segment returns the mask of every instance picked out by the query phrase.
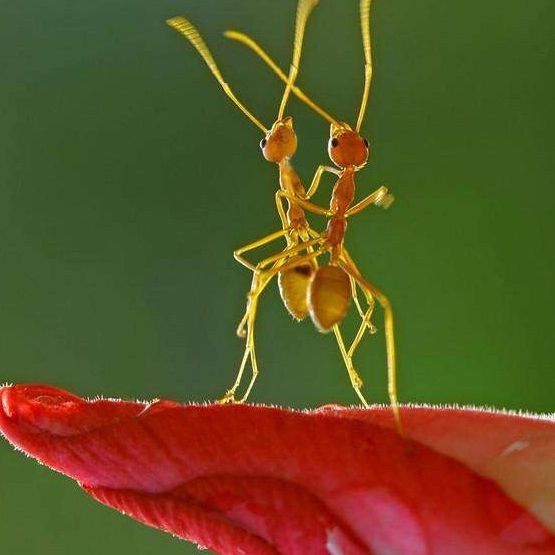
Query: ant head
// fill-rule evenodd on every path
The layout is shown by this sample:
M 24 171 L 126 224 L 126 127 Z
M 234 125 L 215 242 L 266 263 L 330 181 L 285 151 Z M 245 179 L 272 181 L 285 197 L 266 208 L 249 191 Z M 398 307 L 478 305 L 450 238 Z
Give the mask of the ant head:
M 275 122 L 270 130 L 267 132 L 266 137 L 261 140 L 260 144 L 264 157 L 269 161 L 279 163 L 284 159 L 290 157 L 295 153 L 297 146 L 297 139 L 296 134 L 293 128 L 293 118 L 289 116 Z
M 359 168 L 365 165 L 368 159 L 369 153 L 369 145 L 367 140 L 361 137 L 359 133 L 352 130 L 348 124 L 341 122 L 339 125 L 331 124 L 330 133 L 330 137 L 328 145 L 328 151 L 330 158 L 334 164 L 341 168 L 352 166 Z

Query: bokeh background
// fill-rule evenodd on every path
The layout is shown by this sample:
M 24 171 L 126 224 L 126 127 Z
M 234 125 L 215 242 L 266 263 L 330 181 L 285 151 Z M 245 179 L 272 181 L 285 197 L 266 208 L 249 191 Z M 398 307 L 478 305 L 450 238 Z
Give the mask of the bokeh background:
M 210 401 L 223 394 L 234 378 L 244 344 L 234 335 L 250 282 L 249 272 L 232 259 L 232 250 L 279 228 L 273 200 L 277 169 L 263 160 L 258 147 L 261 133 L 230 103 L 188 41 L 164 25 L 164 18 L 183 13 L 198 26 L 234 91 L 267 126 L 274 120 L 283 85 L 248 51 L 222 37 L 222 31 L 233 27 L 257 38 L 285 69 L 289 65 L 296 0 L 156 0 L 56 0 L 1 2 L 0 141 L 0 382 L 47 382 L 81 394 L 133 398 L 167 397 L 185 401 Z M 554 410 L 554 129 L 555 5 L 552 0 L 420 0 L 378 0 L 372 8 L 375 78 L 364 132 L 373 146 L 371 163 L 357 178 L 359 198 L 384 183 L 397 195 L 390 211 L 369 209 L 350 221 L 346 242 L 363 274 L 391 297 L 397 320 L 400 398 L 405 402 L 471 404 L 537 411 Z M 142 526 L 92 501 L 70 481 L 25 458 L 0 442 L 0 525 L 3 552 L 49 553 L 196 553 L 195 547 Z M 275 283 L 261 299 L 257 329 L 260 376 L 250 400 L 296 407 L 356 402 L 333 337 L 317 333 L 310 322 L 294 323 L 281 304 Z M 363 76 L 357 0 L 322 0 L 309 22 L 298 83 L 337 118 L 353 122 L 358 112 Z M 326 162 L 327 124 L 293 98 L 287 111 L 294 116 L 300 144 L 295 164 L 305 182 L 318 164 Z M 378 335 L 364 340 L 355 361 L 371 402 L 387 402 L 382 316 L 377 314 Z M 333 180 L 326 177 L 315 200 L 327 204 Z M 345 335 L 354 334 L 355 317 L 345 322 Z M 280 241 L 254 258 L 282 247 Z M 323 228 L 324 220 L 313 217 L 314 227 Z

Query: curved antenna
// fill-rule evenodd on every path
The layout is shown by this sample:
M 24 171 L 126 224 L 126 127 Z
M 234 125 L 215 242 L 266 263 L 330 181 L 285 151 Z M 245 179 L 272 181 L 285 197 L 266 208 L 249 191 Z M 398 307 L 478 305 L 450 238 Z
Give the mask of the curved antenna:
M 360 16 L 362 36 L 365 61 L 365 77 L 363 93 L 361 104 L 356 126 L 356 131 L 359 132 L 361 127 L 367 105 L 372 77 L 372 63 L 371 54 L 370 31 L 370 6 L 371 0 L 361 0 L 360 5 Z
M 289 76 L 282 100 L 280 106 L 278 114 L 278 120 L 282 119 L 286 104 L 293 84 L 297 76 L 305 28 L 309 15 L 318 2 L 318 0 L 299 0 L 297 7 L 296 23 L 293 53 L 292 63 L 291 61 Z
M 288 83 L 288 78 L 285 74 L 279 67 L 253 39 L 242 33 L 233 30 L 229 30 L 224 33 L 225 37 L 239 42 L 245 45 L 255 52 L 272 70 L 283 82 Z M 332 117 L 319 106 L 315 103 L 299 88 L 291 83 L 291 90 L 297 97 L 330 123 L 340 126 L 339 122 Z
M 265 133 L 268 131 L 264 125 L 239 101 L 223 78 L 209 50 L 195 27 L 187 20 L 180 16 L 166 20 L 166 24 L 175 29 L 186 37 L 196 49 L 205 61 L 209 68 L 220 84 L 227 95 L 251 121 Z

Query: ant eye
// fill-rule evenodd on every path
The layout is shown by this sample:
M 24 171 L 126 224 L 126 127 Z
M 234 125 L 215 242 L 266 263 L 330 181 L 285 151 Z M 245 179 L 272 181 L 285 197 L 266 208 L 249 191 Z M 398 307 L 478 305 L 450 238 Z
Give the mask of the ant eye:
M 263 149 L 265 146 L 267 142 L 266 138 L 263 138 L 260 142 L 260 147 Z
M 337 138 L 333 138 L 331 142 L 332 147 L 334 147 L 338 146 L 339 142 Z
M 369 143 L 367 139 L 365 138 L 364 137 L 363 141 L 367 149 L 369 147 Z

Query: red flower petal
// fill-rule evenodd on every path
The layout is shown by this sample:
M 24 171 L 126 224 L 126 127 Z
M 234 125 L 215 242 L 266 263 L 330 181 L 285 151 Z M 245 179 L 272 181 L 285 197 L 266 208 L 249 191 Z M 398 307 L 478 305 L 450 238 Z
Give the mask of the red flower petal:
M 367 553 L 412 555 L 477 553 L 494 555 L 555 554 L 553 508 L 548 504 L 555 499 L 555 425 L 552 421 L 475 411 L 449 409 L 403 408 L 403 419 L 410 441 L 400 438 L 391 427 L 389 410 L 329 409 L 304 413 L 272 408 L 237 405 L 184 406 L 167 400 L 149 404 L 107 400 L 87 401 L 59 389 L 46 386 L 16 386 L 1 389 L 0 429 L 13 444 L 53 468 L 78 480 L 93 497 L 143 522 L 197 542 L 223 554 L 261 554 L 346 555 Z

